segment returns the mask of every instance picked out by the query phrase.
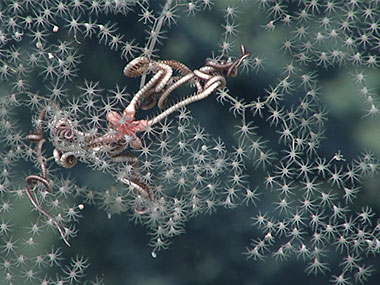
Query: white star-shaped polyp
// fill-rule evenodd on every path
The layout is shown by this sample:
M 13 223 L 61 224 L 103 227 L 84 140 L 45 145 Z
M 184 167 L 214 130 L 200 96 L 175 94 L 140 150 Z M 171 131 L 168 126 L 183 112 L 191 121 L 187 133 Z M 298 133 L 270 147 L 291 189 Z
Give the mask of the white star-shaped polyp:
M 126 118 L 123 116 L 122 115 L 119 121 L 119 122 L 121 125 L 125 125 L 127 122 Z
M 133 137 L 132 136 L 124 135 L 125 140 L 128 145 L 133 139 Z

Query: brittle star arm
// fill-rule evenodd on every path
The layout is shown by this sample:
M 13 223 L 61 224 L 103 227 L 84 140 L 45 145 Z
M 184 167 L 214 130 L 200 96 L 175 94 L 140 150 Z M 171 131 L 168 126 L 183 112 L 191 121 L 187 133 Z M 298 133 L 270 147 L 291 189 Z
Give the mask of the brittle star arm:
M 28 185 L 27 187 L 26 185 L 25 190 L 29 199 L 32 203 L 35 208 L 41 213 L 47 217 L 48 217 L 51 222 L 56 226 L 62 238 L 66 244 L 66 245 L 70 247 L 71 246 L 67 239 L 65 234 L 62 228 L 58 222 L 47 212 L 42 208 L 34 198 Z
M 67 239 L 65 234 L 61 226 L 56 219 L 55 219 L 45 210 L 41 207 L 34 197 L 32 193 L 32 186 L 38 182 L 42 184 L 45 188 L 47 192 L 51 192 L 51 186 L 49 182 L 46 177 L 47 175 L 47 170 L 42 153 L 43 144 L 47 141 L 43 138 L 42 131 L 42 121 L 46 111 L 42 111 L 39 117 L 40 122 L 35 132 L 27 136 L 27 139 L 34 143 L 38 143 L 37 150 L 38 158 L 40 163 L 41 171 L 41 175 L 30 175 L 26 178 L 26 182 L 27 186 L 25 188 L 26 193 L 29 199 L 35 208 L 42 214 L 49 218 L 49 219 L 57 228 L 62 238 L 67 245 L 70 246 L 70 244 Z
M 125 109 L 123 113 L 124 118 L 128 120 L 134 120 L 134 116 L 136 111 L 136 106 L 145 94 L 152 95 L 151 88 L 157 84 L 153 92 L 158 92 L 164 89 L 164 88 L 169 81 L 172 74 L 172 67 L 180 72 L 184 75 L 179 80 L 168 86 L 159 99 L 158 106 L 161 110 L 165 106 L 167 99 L 171 92 L 180 86 L 190 81 L 194 82 L 197 88 L 197 93 L 177 103 L 165 110 L 160 114 L 152 119 L 143 123 L 147 126 L 151 126 L 165 118 L 177 110 L 192 103 L 203 99 L 207 97 L 216 90 L 225 86 L 225 77 L 229 75 L 233 77 L 237 75 L 238 66 L 248 57 L 251 55 L 242 44 L 241 49 L 242 54 L 236 61 L 224 61 L 220 63 L 213 61 L 207 61 L 205 66 L 197 70 L 191 71 L 187 66 L 175 61 L 159 61 L 161 62 L 150 61 L 146 58 L 137 58 L 127 65 L 124 71 L 125 75 L 130 76 L 138 76 L 145 72 L 152 66 L 159 69 L 149 82 L 141 88 L 133 98 L 129 105 Z M 162 74 L 166 74 L 162 80 Z M 204 81 L 204 86 L 200 83 Z
M 219 88 L 223 88 L 221 87 L 224 86 L 225 81 L 224 77 L 220 76 L 215 76 L 219 80 L 217 80 L 200 93 L 197 93 L 177 103 L 165 110 L 160 114 L 153 118 L 147 121 L 147 126 L 152 126 L 164 119 L 174 112 L 194 102 L 202 100 L 209 96 L 212 93 Z
M 154 92 L 157 93 L 161 92 L 168 82 L 172 76 L 173 72 L 172 68 L 167 64 L 163 62 L 159 62 L 151 61 L 145 57 L 140 57 L 133 60 L 126 66 L 124 70 L 124 74 L 129 77 L 134 77 L 141 76 L 145 72 L 152 70 L 158 70 L 154 76 L 136 93 L 129 104 L 125 109 L 123 115 L 128 120 L 133 119 L 137 109 L 139 103 L 144 96 L 151 95 L 151 91 L 154 86 Z
M 195 75 L 193 74 L 195 73 L 191 72 L 184 76 L 167 88 L 161 96 L 158 102 L 158 106 L 161 110 L 162 109 L 164 108 L 167 101 L 167 99 L 171 92 L 172 92 L 177 88 L 193 79 Z M 198 92 L 200 91 L 202 90 L 198 90 Z
M 164 74 L 164 70 L 159 70 L 133 97 L 129 104 L 125 109 L 123 113 L 124 117 L 128 120 L 130 119 L 134 119 L 134 116 L 136 112 L 138 104 L 141 100 L 150 90 L 161 78 Z

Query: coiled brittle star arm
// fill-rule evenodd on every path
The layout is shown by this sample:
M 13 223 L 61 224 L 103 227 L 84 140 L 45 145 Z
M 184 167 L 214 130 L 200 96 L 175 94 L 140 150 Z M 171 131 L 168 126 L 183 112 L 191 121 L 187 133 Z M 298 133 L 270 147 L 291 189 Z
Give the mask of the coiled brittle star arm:
M 39 125 L 34 133 L 28 135 L 27 138 L 30 142 L 37 143 L 37 154 L 41 169 L 41 175 L 30 175 L 26 177 L 26 184 L 25 190 L 27 195 L 29 199 L 33 205 L 39 212 L 47 217 L 50 221 L 50 222 L 56 226 L 60 234 L 66 245 L 71 246 L 67 239 L 65 230 L 67 229 L 61 226 L 59 222 L 50 214 L 40 206 L 33 194 L 34 191 L 41 185 L 47 192 L 51 193 L 51 187 L 50 183 L 47 178 L 47 169 L 42 152 L 43 145 L 47 140 L 43 138 L 42 129 L 42 121 L 46 111 L 42 111 L 39 117 Z
M 124 68 L 124 75 L 131 77 L 136 77 L 148 72 L 156 73 L 152 77 L 134 96 L 127 107 L 124 110 L 122 116 L 115 112 L 110 112 L 107 118 L 113 127 L 123 134 L 132 138 L 132 148 L 138 148 L 141 143 L 137 137 L 136 132 L 144 131 L 146 127 L 154 125 L 170 115 L 177 110 L 195 102 L 205 99 L 216 90 L 222 88 L 226 85 L 225 77 L 229 76 L 234 77 L 237 75 L 239 66 L 245 59 L 251 55 L 242 44 L 241 49 L 242 55 L 234 61 L 230 60 L 226 60 L 219 62 L 211 60 L 206 61 L 206 64 L 198 70 L 191 71 L 188 67 L 181 63 L 173 60 L 157 61 L 150 60 L 145 57 L 140 57 L 133 60 Z M 197 92 L 171 106 L 152 119 L 135 121 L 135 116 L 136 112 L 141 105 L 143 109 L 152 108 L 156 101 L 153 97 L 154 94 L 160 96 L 158 103 L 158 108 L 163 109 L 170 93 L 185 83 L 190 83 L 196 86 Z M 178 71 L 182 75 L 178 80 L 172 80 L 173 68 Z M 143 99 L 147 100 L 150 104 L 144 104 Z

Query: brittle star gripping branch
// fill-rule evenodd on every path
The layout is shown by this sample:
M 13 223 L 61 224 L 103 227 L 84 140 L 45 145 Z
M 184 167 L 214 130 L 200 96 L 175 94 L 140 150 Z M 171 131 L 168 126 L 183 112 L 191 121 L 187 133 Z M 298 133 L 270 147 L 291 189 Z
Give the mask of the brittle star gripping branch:
M 56 115 L 49 122 L 51 140 L 54 146 L 54 156 L 56 163 L 66 168 L 72 168 L 77 162 L 78 158 L 98 154 L 106 153 L 108 157 L 117 162 L 126 162 L 134 167 L 134 174 L 116 178 L 149 202 L 154 200 L 154 194 L 148 184 L 139 176 L 138 159 L 128 149 L 141 149 L 142 142 L 137 133 L 143 132 L 164 119 L 174 112 L 194 102 L 204 99 L 218 89 L 225 87 L 227 77 L 233 77 L 237 76 L 239 65 L 251 55 L 245 48 L 241 45 L 241 56 L 234 60 L 229 59 L 220 61 L 214 60 L 207 60 L 204 66 L 196 70 L 190 70 L 186 65 L 174 60 L 161 60 L 157 61 L 151 60 L 146 57 L 139 57 L 128 63 L 124 69 L 124 74 L 129 77 L 137 77 L 146 74 L 152 74 L 150 80 L 135 94 L 121 115 L 113 110 L 107 114 L 107 120 L 109 124 L 105 132 L 101 134 L 97 132 L 88 133 L 80 131 L 77 125 L 69 118 L 58 110 Z M 168 97 L 173 91 L 185 84 L 195 86 L 196 92 L 165 109 Z M 157 105 L 161 113 L 150 119 L 135 120 L 135 116 L 138 109 L 147 110 Z M 140 214 L 146 213 L 149 209 L 143 208 L 134 210 Z M 39 180 L 48 187 L 48 182 L 44 183 L 46 177 L 42 175 Z M 42 213 L 47 214 L 38 204 L 33 203 Z M 42 134 L 38 133 L 38 141 L 42 141 Z M 56 223 L 57 228 L 61 231 L 60 226 Z M 28 195 L 32 202 L 35 201 Z M 174 76 L 174 72 L 180 75 Z

